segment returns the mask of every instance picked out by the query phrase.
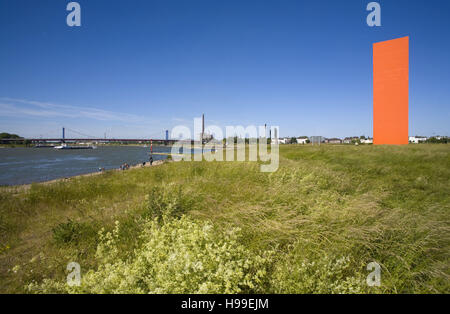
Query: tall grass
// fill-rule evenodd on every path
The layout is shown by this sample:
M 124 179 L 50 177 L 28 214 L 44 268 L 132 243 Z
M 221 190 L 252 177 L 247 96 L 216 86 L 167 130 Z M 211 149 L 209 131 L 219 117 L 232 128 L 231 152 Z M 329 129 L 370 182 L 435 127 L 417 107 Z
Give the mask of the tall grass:
M 117 220 L 121 226 L 116 245 L 120 260 L 126 265 L 136 265 L 138 256 L 151 249 L 140 236 L 152 228 L 148 222 L 156 219 L 162 227 L 166 216 L 171 218 L 165 222 L 175 230 L 201 230 L 204 225 L 214 228 L 214 237 L 223 238 L 232 230 L 239 227 L 239 236 L 232 239 L 248 258 L 265 256 L 257 268 L 264 269 L 263 275 L 249 285 L 242 284 L 246 277 L 234 277 L 233 286 L 245 287 L 244 292 L 305 293 L 449 293 L 450 213 L 450 149 L 448 145 L 413 145 L 398 147 L 366 146 L 328 146 L 282 146 L 280 169 L 273 174 L 261 173 L 258 164 L 247 162 L 188 162 L 170 163 L 157 167 L 131 170 L 126 172 L 108 172 L 98 176 L 77 178 L 50 184 L 36 184 L 28 188 L 2 188 L 0 195 L 0 279 L 2 292 L 22 292 L 31 282 L 37 288 L 44 280 L 64 285 L 66 264 L 72 261 L 78 262 L 84 271 L 94 274 L 104 269 L 104 263 L 96 255 L 101 242 L 97 234 L 103 227 L 106 232 L 113 232 Z M 365 266 L 373 260 L 382 266 L 381 287 L 368 287 L 365 281 L 368 272 Z M 161 282 L 158 287 L 143 291 L 178 292 Z M 211 290 L 182 290 L 190 292 L 207 292 L 228 291 L 213 284 Z M 211 265 L 212 270 L 226 260 L 226 254 L 216 253 L 217 265 Z M 186 254 L 197 251 L 192 247 L 184 249 Z M 153 275 L 142 279 L 158 282 Z M 184 238 L 177 243 L 193 244 Z M 103 292 L 94 287 L 88 292 Z M 227 280 L 219 281 L 219 286 L 226 285 Z M 179 218 L 190 223 L 178 223 Z M 177 244 L 173 244 L 174 250 L 179 250 Z M 162 256 L 161 265 L 167 262 Z M 249 267 L 249 274 L 255 274 Z

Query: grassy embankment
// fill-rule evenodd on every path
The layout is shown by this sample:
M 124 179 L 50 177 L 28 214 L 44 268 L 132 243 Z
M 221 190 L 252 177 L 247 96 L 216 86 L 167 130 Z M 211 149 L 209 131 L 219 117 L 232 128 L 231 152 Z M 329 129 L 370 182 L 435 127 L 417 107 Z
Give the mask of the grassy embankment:
M 28 188 L 0 188 L 0 292 L 238 292 L 311 293 L 326 292 L 421 293 L 450 292 L 449 278 L 450 228 L 450 145 L 410 145 L 401 147 L 347 146 L 281 146 L 280 170 L 271 174 L 261 173 L 257 164 L 245 162 L 182 162 L 124 172 L 110 172 L 97 176 L 77 178 L 50 184 L 36 184 Z M 67 263 L 77 261 L 82 267 L 83 284 L 81 288 L 68 288 L 64 285 Z M 381 287 L 368 287 L 365 281 L 368 274 L 367 263 L 377 261 L 382 267 Z

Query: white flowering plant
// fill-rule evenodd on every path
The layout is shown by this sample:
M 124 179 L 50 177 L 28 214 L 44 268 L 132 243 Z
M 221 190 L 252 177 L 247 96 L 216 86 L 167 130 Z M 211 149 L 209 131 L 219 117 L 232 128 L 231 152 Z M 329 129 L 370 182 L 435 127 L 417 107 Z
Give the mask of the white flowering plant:
M 262 292 L 268 269 L 271 264 L 272 252 L 265 252 L 259 255 L 249 251 L 239 241 L 240 233 L 239 229 L 232 229 L 224 233 L 216 232 L 211 224 L 197 222 L 183 215 L 180 219 L 166 219 L 164 224 L 159 223 L 156 218 L 147 220 L 139 239 L 141 244 L 129 258 L 118 258 L 118 239 L 120 231 L 120 224 L 116 223 L 115 229 L 111 232 L 100 231 L 100 240 L 96 254 L 99 264 L 98 269 L 91 269 L 82 275 L 81 286 L 69 286 L 65 282 L 46 279 L 40 284 L 34 282 L 28 286 L 29 291 L 45 293 L 143 293 L 159 294 L 172 293 L 251 293 Z

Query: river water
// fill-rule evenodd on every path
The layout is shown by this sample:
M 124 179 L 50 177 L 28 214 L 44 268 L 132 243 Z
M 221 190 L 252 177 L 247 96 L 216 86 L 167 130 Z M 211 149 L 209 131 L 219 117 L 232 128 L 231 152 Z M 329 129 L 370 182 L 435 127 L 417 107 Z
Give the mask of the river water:
M 132 166 L 138 164 L 149 161 L 149 147 L 129 146 L 101 146 L 96 149 L 88 150 L 58 150 L 51 148 L 0 148 L 0 185 L 15 185 L 46 181 L 95 172 L 100 168 L 111 169 L 118 169 L 123 163 L 127 163 Z M 153 152 L 158 153 L 169 153 L 172 148 L 161 146 L 153 146 Z M 153 161 L 166 159 L 166 156 L 158 155 L 153 155 Z

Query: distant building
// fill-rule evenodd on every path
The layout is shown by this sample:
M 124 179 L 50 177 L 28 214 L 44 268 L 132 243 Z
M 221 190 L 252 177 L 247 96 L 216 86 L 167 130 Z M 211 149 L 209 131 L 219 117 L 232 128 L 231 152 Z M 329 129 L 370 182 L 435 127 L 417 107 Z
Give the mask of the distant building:
M 278 141 L 279 144 L 289 144 L 290 142 L 290 138 L 279 138 Z M 274 143 L 273 139 L 272 142 L 273 143 Z
M 325 139 L 325 143 L 332 144 L 342 144 L 342 140 L 338 138 L 328 138 L 330 139 Z
M 409 143 L 418 144 L 422 142 L 425 142 L 427 139 L 427 137 L 421 136 L 410 136 L 409 139 Z
M 199 139 L 201 139 L 203 143 L 204 144 L 205 144 L 212 141 L 213 139 L 214 141 L 214 136 L 212 134 L 206 133 L 200 133 L 199 135 Z
M 290 144 L 291 138 L 289 137 L 286 137 L 282 138 L 278 138 L 278 144 Z M 271 140 L 272 145 L 273 144 L 275 143 L 275 139 L 273 137 Z
M 348 144 L 350 144 L 358 142 L 359 139 L 360 141 L 360 138 L 356 136 L 352 137 L 346 137 L 343 141 L 343 143 Z
M 369 138 L 365 139 L 362 139 L 359 141 L 363 144 L 373 144 L 373 139 Z
M 309 141 L 308 137 L 304 136 L 297 138 L 296 140 L 298 144 L 303 144 L 301 145 L 307 144 L 308 140 Z

